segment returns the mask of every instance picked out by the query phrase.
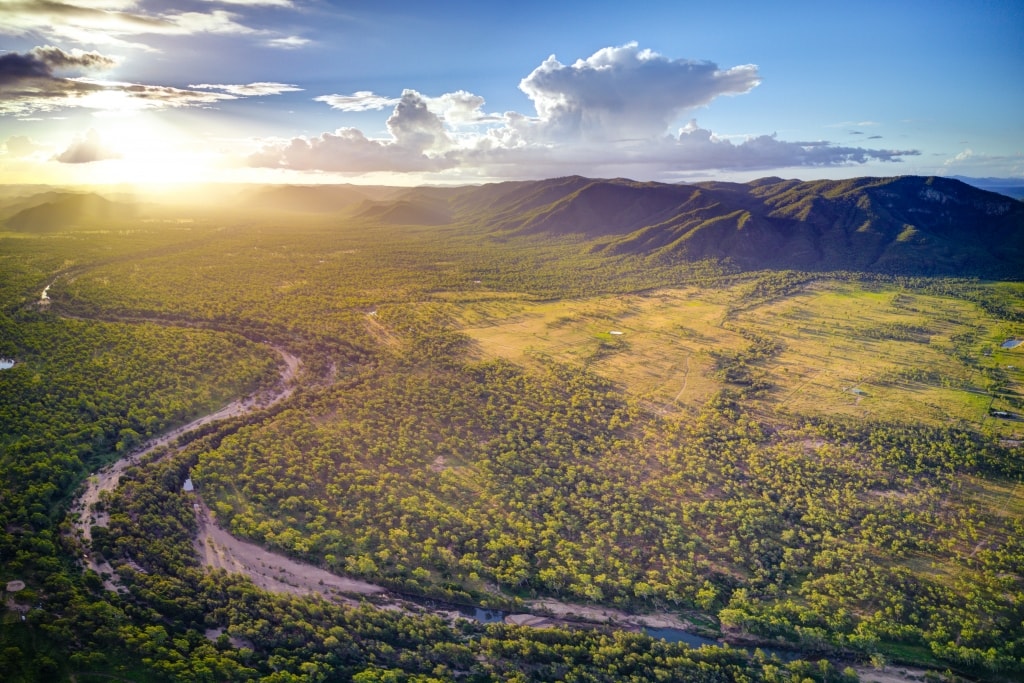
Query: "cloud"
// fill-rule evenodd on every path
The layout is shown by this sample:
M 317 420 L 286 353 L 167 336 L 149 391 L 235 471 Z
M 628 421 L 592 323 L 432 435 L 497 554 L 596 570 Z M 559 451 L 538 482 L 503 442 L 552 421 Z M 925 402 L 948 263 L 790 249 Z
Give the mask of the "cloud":
M 166 29 L 159 32 L 170 35 L 189 35 L 199 33 L 230 34 L 250 34 L 260 32 L 255 29 L 235 21 L 237 15 L 223 10 L 215 10 L 209 13 L 189 12 L 162 15 L 167 24 Z
M 852 128 L 869 127 L 882 125 L 878 122 L 867 120 L 861 121 L 846 121 L 830 124 L 826 124 L 826 127 L 833 128 Z
M 82 69 L 89 70 L 110 68 L 116 64 L 116 60 L 94 51 L 85 52 L 77 48 L 67 52 L 58 47 L 46 45 L 34 48 L 28 53 L 51 69 Z
M 280 49 L 297 49 L 305 46 L 311 44 L 311 40 L 297 36 L 289 36 L 285 37 L 268 39 L 265 43 L 267 46 Z
M 152 12 L 140 9 L 138 0 L 4 0 L 0 5 L 0 33 L 21 36 L 41 36 L 56 43 L 67 41 L 90 45 L 118 46 L 146 50 L 154 49 L 137 39 L 144 36 L 188 36 L 202 33 L 274 36 L 274 32 L 255 28 L 243 23 L 237 13 L 219 9 L 207 12 L 181 11 Z M 229 4 L 242 9 L 248 6 L 270 5 L 286 8 L 294 6 L 289 0 L 255 0 L 245 1 L 217 0 L 222 4 Z
M 77 49 L 67 52 L 57 47 L 47 45 L 33 48 L 27 53 L 10 52 L 0 55 L 0 87 L 24 84 L 36 81 L 62 80 L 54 76 L 55 70 L 85 70 L 109 68 L 115 64 L 115 60 L 96 52 L 85 52 Z
M 350 95 L 342 95 L 334 94 L 315 97 L 314 101 L 323 102 L 335 109 L 351 112 L 378 110 L 397 105 L 401 99 L 382 96 L 369 91 L 358 91 Z
M 461 90 L 451 93 L 447 93 L 435 98 L 426 99 L 429 108 L 447 122 L 454 125 L 479 124 L 499 122 L 505 120 L 502 116 L 484 113 L 482 108 L 485 103 L 484 97 Z
M 624 46 L 605 48 L 566 67 L 552 55 L 520 82 L 519 87 L 534 103 L 543 131 L 555 139 L 578 138 L 597 140 L 648 138 L 663 134 L 682 112 L 706 104 L 721 95 L 747 93 L 761 82 L 755 65 L 743 65 L 724 70 L 712 62 L 677 59 L 672 60 L 649 50 L 640 50 L 635 42 Z
M 115 64 L 115 60 L 97 52 L 65 51 L 53 46 L 35 47 L 26 53 L 9 53 L 0 55 L 0 114 L 22 115 L 67 108 L 82 108 L 111 111 L 123 111 L 203 106 L 245 97 L 273 95 L 302 90 L 296 85 L 272 82 L 258 82 L 247 84 L 203 84 L 184 89 L 167 86 L 101 80 L 85 76 L 69 77 L 56 75 L 58 70 L 81 71 L 108 67 Z
M 19 158 L 27 157 L 45 148 L 36 143 L 30 138 L 26 136 L 17 135 L 8 137 L 4 143 L 6 154 L 12 157 Z
M 313 138 L 295 138 L 289 141 L 267 144 L 258 152 L 248 158 L 250 166 L 323 171 L 359 174 L 380 171 L 400 172 L 437 171 L 452 167 L 453 163 L 429 157 L 415 150 L 408 149 L 394 143 L 369 139 L 359 130 L 352 128 L 343 128 L 331 133 L 325 133 Z
M 419 93 L 413 90 L 405 90 L 394 111 L 387 121 L 387 127 L 394 139 L 394 144 L 419 151 L 440 150 L 450 147 L 451 143 L 441 119 L 429 109 L 427 103 Z
M 13 52 L 0 55 L 0 114 L 12 113 L 19 114 L 56 108 L 60 102 L 73 102 L 78 98 L 102 90 L 102 86 L 76 79 L 57 76 L 54 70 L 72 68 L 105 67 L 113 64 L 114 60 L 94 52 L 86 53 L 79 51 L 66 52 L 53 46 L 36 47 L 25 54 Z
M 759 83 L 756 66 L 747 65 L 723 70 L 709 62 L 669 59 L 633 45 L 604 49 L 567 67 L 551 56 L 519 84 L 535 105 L 535 115 L 512 112 L 497 115 L 484 112 L 484 98 L 463 90 L 431 97 L 406 89 L 399 99 L 364 90 L 348 95 L 325 95 L 314 98 L 342 112 L 360 112 L 392 107 L 386 139 L 371 139 L 355 128 L 343 128 L 319 136 L 267 141 L 247 161 L 252 166 L 351 173 L 378 171 L 419 172 L 453 170 L 493 177 L 612 173 L 664 178 L 686 171 L 730 170 L 738 171 L 796 167 L 834 167 L 876 162 L 896 162 L 920 152 L 841 146 L 825 141 L 783 141 L 773 134 L 727 138 L 700 127 L 694 119 L 673 134 L 669 130 L 683 111 L 704 105 L 721 95 L 746 93 Z
M 795 167 L 837 167 L 861 164 L 869 161 L 898 162 L 904 157 L 919 155 L 915 150 L 883 150 L 838 146 L 826 141 L 794 142 L 780 140 L 774 135 L 751 136 L 737 142 L 718 136 L 691 120 L 677 135 L 667 135 L 658 139 L 625 141 L 600 145 L 584 144 L 559 146 L 521 145 L 515 148 L 506 144 L 500 135 L 493 135 L 472 149 L 464 149 L 446 156 L 450 159 L 457 155 L 462 165 L 476 168 L 485 176 L 529 177 L 572 174 L 593 175 L 621 175 L 668 179 L 690 171 L 756 171 Z
M 200 90 L 220 90 L 230 94 L 242 97 L 273 95 L 289 92 L 295 92 L 304 90 L 296 85 L 272 82 L 255 82 L 248 84 L 189 84 L 189 88 Z
M 249 165 L 302 170 L 314 170 L 350 173 L 364 173 L 380 171 L 409 172 L 438 171 L 453 167 L 457 160 L 446 157 L 444 153 L 452 144 L 441 119 L 428 109 L 425 99 L 417 91 L 405 90 L 386 123 L 391 139 L 381 140 L 369 139 L 358 129 L 344 128 L 312 138 L 299 137 L 284 141 L 270 141 L 248 159 Z
M 207 2 L 214 2 L 222 4 L 253 6 L 279 7 L 286 8 L 294 8 L 293 0 L 204 0 Z
M 954 173 L 969 176 L 994 176 L 1024 178 L 1024 157 L 1021 153 L 1001 154 L 994 155 L 975 151 L 971 148 L 967 148 L 953 156 L 947 158 L 933 171 L 944 175 Z
M 425 103 L 427 108 L 445 122 L 455 125 L 461 125 L 499 122 L 503 120 L 502 116 L 483 113 L 482 108 L 485 102 L 483 97 L 461 90 L 453 93 L 446 93 L 438 97 L 428 97 L 416 94 Z M 402 104 L 402 98 L 389 97 L 369 91 L 358 91 L 350 95 L 333 94 L 314 97 L 314 101 L 323 102 L 335 109 L 348 112 L 359 112 L 384 109 Z
M 738 144 L 715 136 L 710 130 L 700 128 L 695 120 L 691 120 L 665 150 L 665 154 L 670 155 L 667 161 L 680 170 L 763 170 L 788 167 L 830 167 L 862 164 L 870 161 L 899 162 L 902 157 L 920 155 L 916 150 L 884 150 L 837 146 L 826 141 L 796 142 L 778 140 L 775 135 L 764 135 L 748 138 Z
M 54 157 L 57 162 L 73 164 L 88 163 L 121 158 L 121 154 L 109 148 L 104 144 L 99 135 L 94 129 L 90 129 L 84 137 L 75 139 L 64 151 Z
M 103 95 L 94 94 L 82 99 L 80 106 L 86 106 L 90 108 L 111 110 L 120 108 L 135 109 L 157 109 L 186 107 L 211 104 L 226 100 L 238 99 L 238 96 L 228 93 L 206 92 L 176 88 L 168 86 L 137 84 L 106 81 L 92 81 L 104 87 Z
M 148 49 L 146 45 L 125 40 L 126 37 L 179 31 L 173 21 L 154 15 L 132 12 L 138 2 L 121 0 L 71 0 L 64 2 L 49 0 L 11 0 L 0 4 L 0 33 L 19 35 L 40 35 L 52 41 L 69 41 L 92 45 L 112 45 Z
M 958 164 L 962 164 L 966 162 L 973 161 L 977 155 L 975 153 L 971 148 L 965 148 L 965 149 L 951 158 L 946 159 L 943 166 L 953 166 Z

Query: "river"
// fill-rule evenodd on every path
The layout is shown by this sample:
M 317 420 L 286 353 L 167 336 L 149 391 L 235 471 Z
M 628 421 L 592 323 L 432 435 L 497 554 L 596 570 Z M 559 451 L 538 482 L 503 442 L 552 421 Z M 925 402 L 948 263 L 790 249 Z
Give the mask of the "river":
M 336 575 L 323 569 L 271 551 L 257 544 L 237 538 L 219 526 L 197 491 L 193 493 L 198 530 L 193 546 L 204 567 L 245 575 L 257 586 L 267 591 L 300 595 L 316 594 L 339 603 L 357 605 L 361 597 L 373 596 L 375 602 L 385 609 L 433 613 L 450 619 L 465 618 L 485 623 L 502 622 L 539 627 L 572 624 L 612 627 L 635 631 L 647 631 L 656 636 L 674 640 L 686 640 L 683 636 L 692 625 L 672 614 L 637 615 L 606 607 L 568 603 L 552 599 L 529 601 L 525 606 L 527 611 L 518 613 L 453 604 L 392 594 L 384 587 L 354 578 Z M 302 364 L 300 359 L 282 348 L 273 347 L 283 360 L 280 381 L 273 392 L 254 395 L 233 401 L 215 412 L 201 417 L 149 441 L 142 447 L 91 476 L 71 509 L 75 532 L 86 549 L 90 545 L 92 526 L 106 526 L 109 521 L 107 514 L 96 509 L 101 493 L 116 488 L 124 472 L 148 454 L 205 425 L 249 413 L 258 408 L 273 405 L 291 396 L 296 387 L 295 381 Z M 105 577 L 104 586 L 116 592 L 119 588 L 115 573 L 108 563 L 87 552 L 82 558 L 83 565 Z
M 105 527 L 109 521 L 107 513 L 95 510 L 102 492 L 111 491 L 117 486 L 124 472 L 146 455 L 199 428 L 214 422 L 247 414 L 258 408 L 271 406 L 290 397 L 295 390 L 295 380 L 302 364 L 299 358 L 282 348 L 274 346 L 274 350 L 280 355 L 284 363 L 278 387 L 269 393 L 263 392 L 233 401 L 214 412 L 203 416 L 152 439 L 141 447 L 89 477 L 81 494 L 72 504 L 70 514 L 75 531 L 84 548 L 88 548 L 92 539 L 91 526 Z M 114 576 L 113 571 L 109 564 L 96 558 L 87 551 L 82 560 L 84 566 L 102 575 Z M 113 577 L 104 580 L 107 590 L 117 590 L 118 586 Z
M 333 574 L 323 569 L 271 551 L 257 544 L 234 537 L 219 525 L 196 491 L 194 506 L 199 530 L 194 541 L 195 552 L 205 567 L 244 575 L 260 588 L 272 592 L 305 595 L 316 594 L 337 603 L 358 605 L 361 598 L 370 597 L 383 609 L 395 609 L 413 613 L 427 612 L 453 620 L 464 618 L 484 623 L 502 622 L 536 627 L 561 626 L 607 627 L 640 632 L 671 642 L 681 642 L 693 647 L 722 644 L 718 641 L 691 633 L 693 625 L 671 613 L 634 614 L 608 607 L 568 603 L 549 598 L 526 602 L 526 612 L 508 612 L 395 595 L 383 587 L 361 580 Z M 274 346 L 283 361 L 280 381 L 274 390 L 238 399 L 213 412 L 148 441 L 144 446 L 91 476 L 71 508 L 74 530 L 85 548 L 90 547 L 92 526 L 107 526 L 108 514 L 95 509 L 101 493 L 116 488 L 124 472 L 146 455 L 203 426 L 277 404 L 294 394 L 302 360 L 284 349 Z M 86 552 L 82 558 L 83 566 L 103 576 L 107 590 L 118 591 L 120 587 L 111 565 Z M 786 660 L 796 659 L 798 653 L 771 650 L 768 654 L 776 654 Z

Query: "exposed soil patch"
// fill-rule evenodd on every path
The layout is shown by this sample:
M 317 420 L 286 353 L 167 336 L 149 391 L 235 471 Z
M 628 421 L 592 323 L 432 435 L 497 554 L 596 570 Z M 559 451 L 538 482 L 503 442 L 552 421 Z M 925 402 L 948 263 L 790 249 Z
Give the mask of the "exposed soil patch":
M 204 566 L 247 576 L 259 587 L 267 591 L 300 595 L 317 594 L 334 601 L 358 604 L 358 600 L 343 597 L 350 594 L 367 595 L 378 595 L 386 592 L 383 588 L 360 580 L 339 576 L 317 567 L 303 563 L 270 551 L 256 544 L 236 538 L 215 523 L 208 508 L 197 498 L 195 504 L 199 529 L 194 545 Z
M 867 666 L 854 666 L 861 681 L 865 683 L 905 683 L 925 680 L 925 671 L 920 669 L 916 669 L 898 666 L 889 666 L 882 670 L 875 669 Z
M 551 599 L 542 599 L 527 603 L 532 610 L 549 614 L 561 620 L 571 620 L 576 619 L 599 624 L 603 623 L 620 627 L 648 628 L 675 628 L 683 630 L 693 630 L 693 624 L 673 614 L 667 613 L 641 614 L 631 614 L 614 608 L 567 603 Z
M 74 532 L 85 549 L 89 549 L 92 539 L 91 526 L 107 526 L 109 519 L 107 513 L 95 509 L 102 493 L 114 490 L 126 469 L 137 464 L 143 457 L 157 449 L 169 445 L 180 437 L 198 428 L 214 422 L 243 415 L 261 407 L 270 406 L 291 396 L 295 389 L 294 381 L 302 364 L 300 359 L 282 348 L 273 347 L 285 363 L 277 389 L 233 401 L 222 408 L 149 441 L 140 449 L 104 468 L 88 479 L 82 493 L 72 504 L 69 515 L 74 524 Z M 86 551 L 81 560 L 85 568 L 91 569 L 101 575 L 113 575 L 112 566 Z M 104 584 L 108 590 L 117 590 L 117 583 L 111 579 L 105 579 Z

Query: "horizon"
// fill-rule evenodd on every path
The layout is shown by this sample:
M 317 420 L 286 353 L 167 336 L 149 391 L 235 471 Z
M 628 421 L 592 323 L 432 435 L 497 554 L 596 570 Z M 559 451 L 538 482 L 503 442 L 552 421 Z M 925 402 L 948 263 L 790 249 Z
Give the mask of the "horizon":
M 28 182 L 0 182 L 0 188 L 35 188 L 74 192 L 110 192 L 137 190 L 155 194 L 172 192 L 189 187 L 230 187 L 245 188 L 268 187 L 291 187 L 328 188 L 333 187 L 409 189 L 426 188 L 450 189 L 491 185 L 505 183 L 541 183 L 568 178 L 579 178 L 596 182 L 624 181 L 628 183 L 674 185 L 693 185 L 712 182 L 751 184 L 768 180 L 805 183 L 822 182 L 839 182 L 851 180 L 891 180 L 903 177 L 937 178 L 962 182 L 978 189 L 990 190 L 995 187 L 1015 189 L 1024 185 L 1024 178 L 1004 177 L 977 177 L 958 175 L 926 175 L 905 173 L 888 175 L 854 175 L 805 179 L 793 176 L 783 176 L 774 174 L 756 175 L 746 180 L 735 180 L 718 177 L 670 181 L 650 180 L 620 176 L 616 177 L 591 176 L 578 174 L 531 178 L 501 178 L 459 182 L 429 181 L 412 184 L 377 182 L 364 182 L 359 178 L 310 178 L 291 181 L 236 180 L 231 179 L 159 182 L 133 181 L 64 183 Z
M 1009 1 L 971 8 L 955 2 L 866 3 L 855 11 L 801 2 L 761 9 L 731 3 L 683 8 L 660 2 L 639 9 L 525 2 L 514 13 L 458 2 L 427 10 L 409 2 L 341 4 L 323 0 L 71 0 L 64 3 L 11 2 L 0 7 L 0 183 L 69 186 L 233 184 L 474 185 L 577 175 L 673 183 L 715 180 L 742 182 L 772 176 L 809 180 L 910 175 L 1024 179 L 1024 92 L 1009 86 L 1024 69 L 1024 51 L 1014 30 L 1024 21 L 1024 6 Z

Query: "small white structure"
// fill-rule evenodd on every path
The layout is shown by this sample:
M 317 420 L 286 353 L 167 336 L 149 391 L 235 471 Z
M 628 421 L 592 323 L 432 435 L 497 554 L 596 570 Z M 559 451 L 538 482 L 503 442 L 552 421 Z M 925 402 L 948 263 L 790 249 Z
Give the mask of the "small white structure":
M 191 492 L 195 491 L 193 482 L 190 477 L 185 480 L 183 487 L 183 492 Z

